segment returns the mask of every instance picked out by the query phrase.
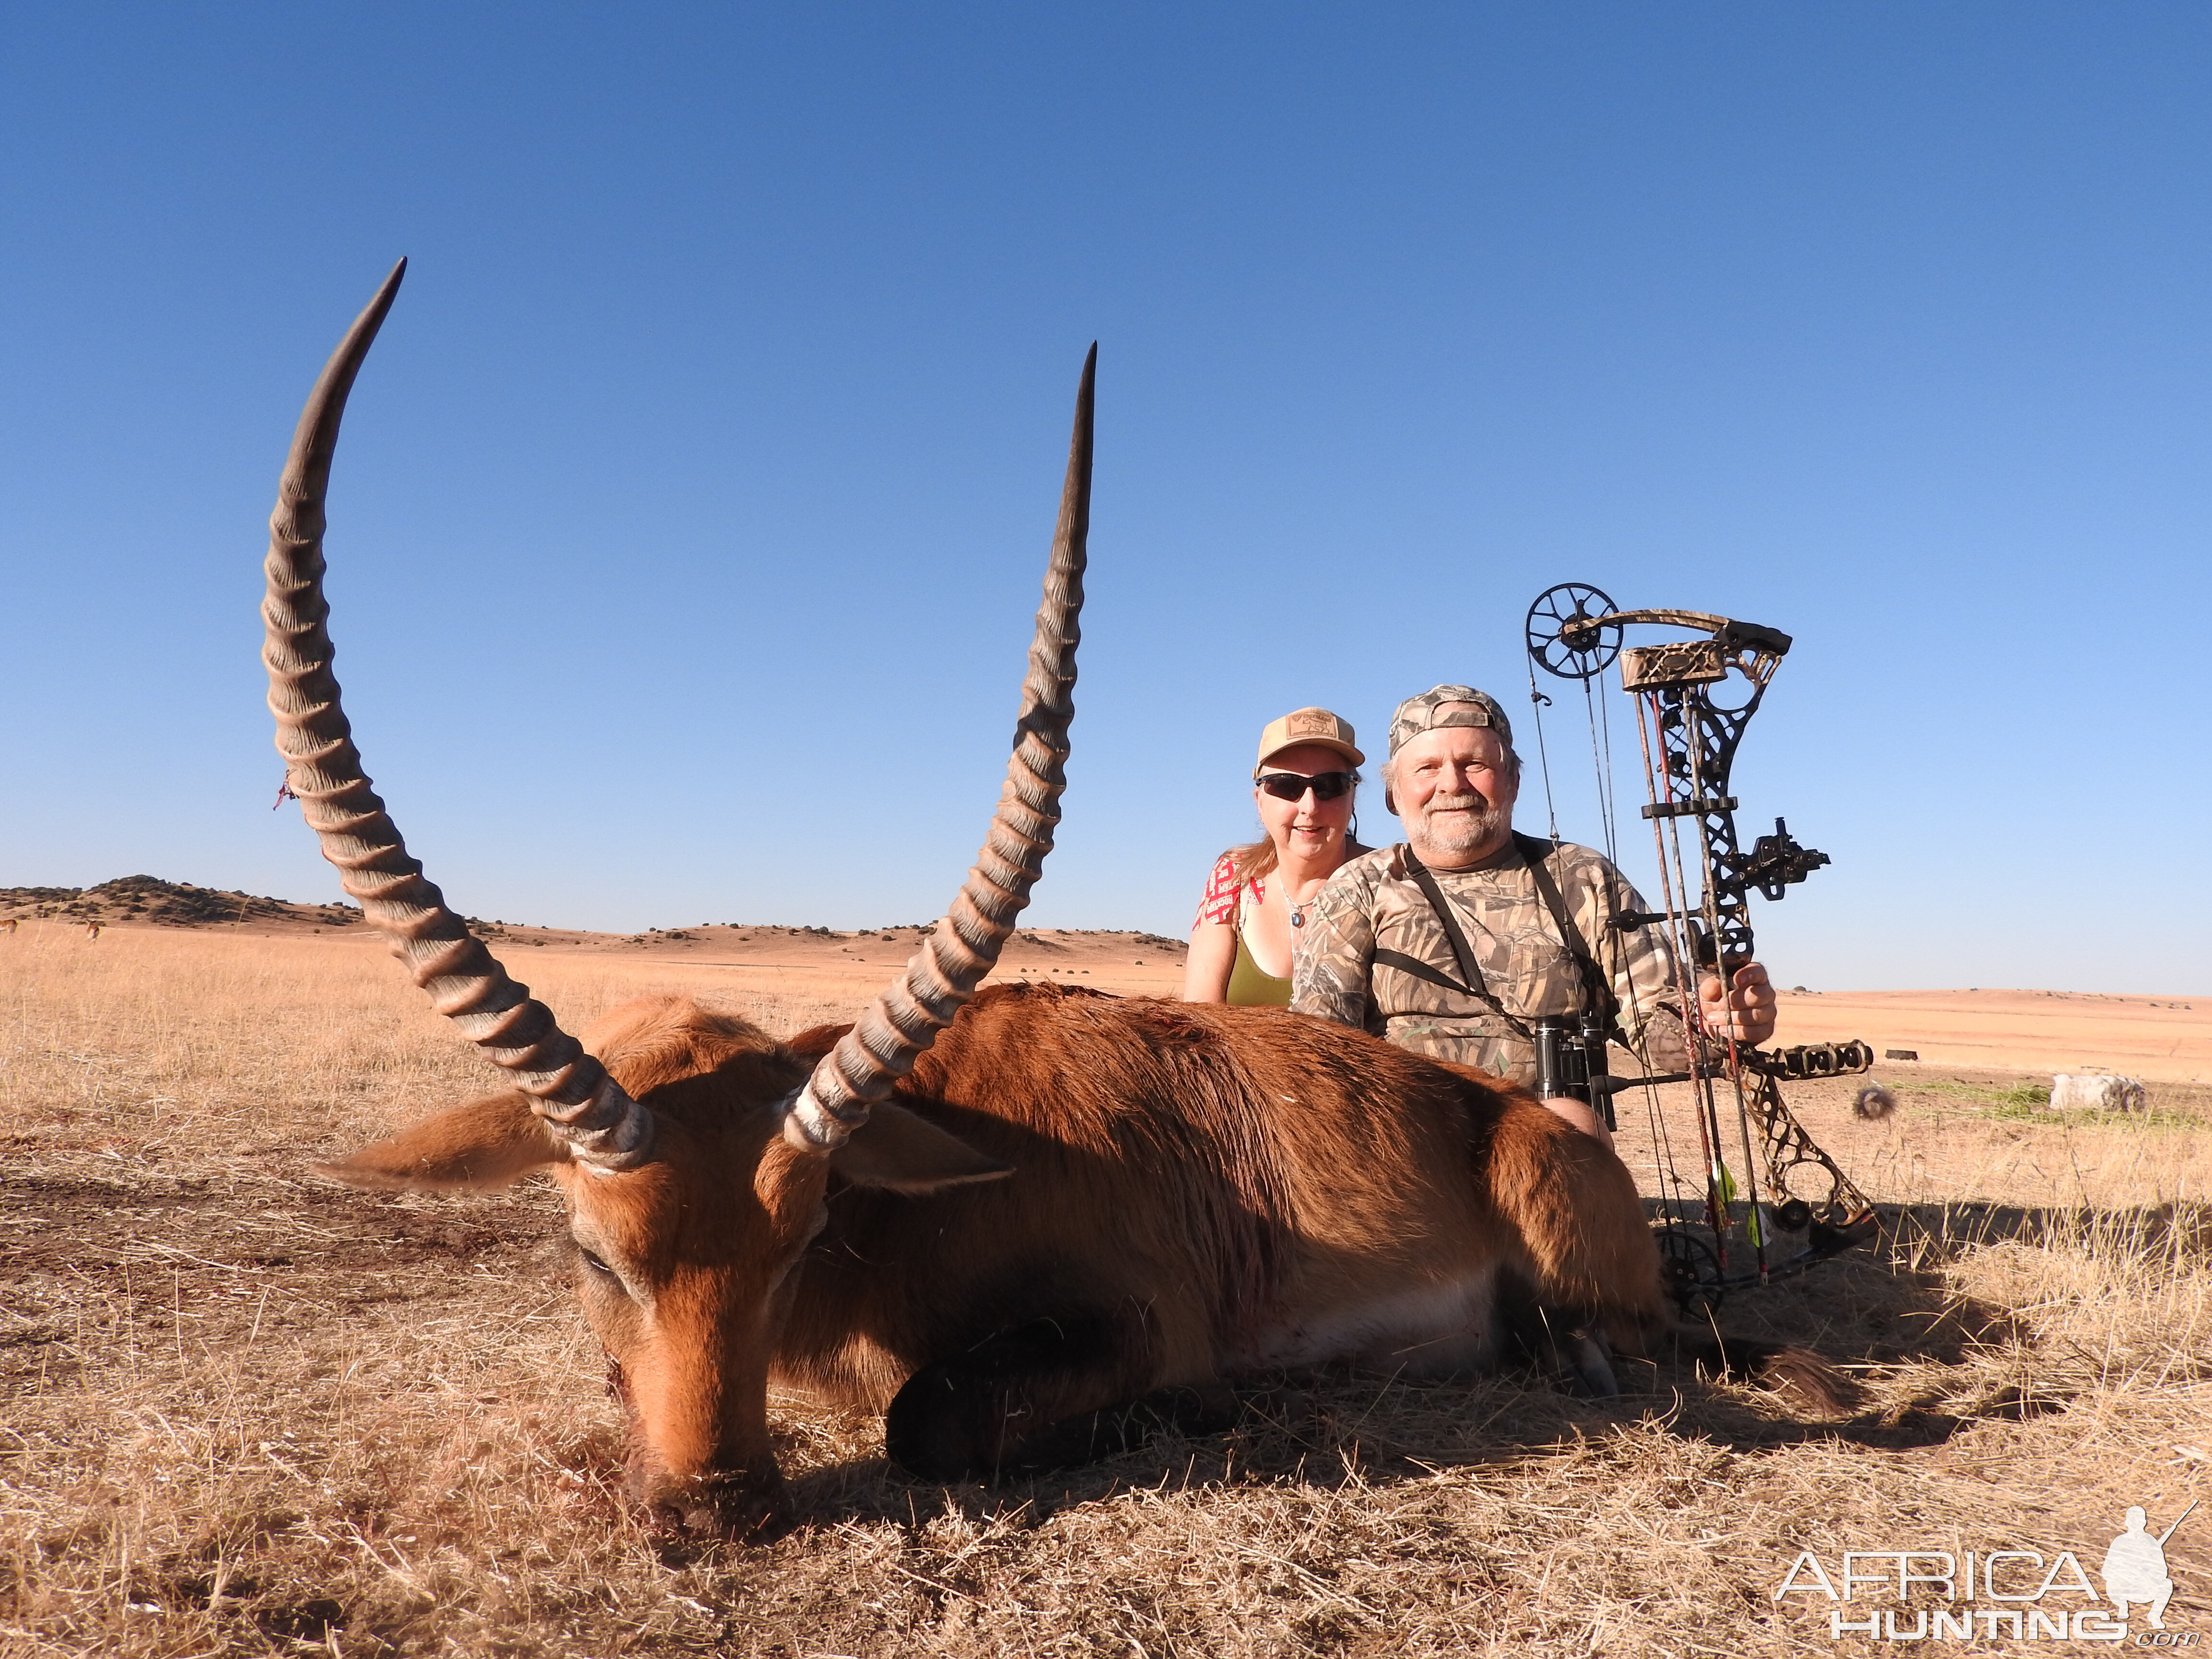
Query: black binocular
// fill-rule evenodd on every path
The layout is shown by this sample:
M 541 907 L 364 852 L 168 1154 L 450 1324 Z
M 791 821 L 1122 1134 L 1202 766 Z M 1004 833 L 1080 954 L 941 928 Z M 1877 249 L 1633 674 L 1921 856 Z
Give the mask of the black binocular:
M 1535 1048 L 1536 1079 L 1534 1092 L 1540 1098 L 1571 1097 L 1592 1106 L 1610 1130 L 1617 1128 L 1607 1059 L 1608 1023 L 1593 1013 L 1578 1017 L 1541 1015 L 1534 1018 L 1529 1027 Z

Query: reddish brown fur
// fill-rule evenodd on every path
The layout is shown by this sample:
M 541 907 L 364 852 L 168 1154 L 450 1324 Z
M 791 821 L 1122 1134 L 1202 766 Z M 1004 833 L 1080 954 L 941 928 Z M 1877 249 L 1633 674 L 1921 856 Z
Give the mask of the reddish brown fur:
M 544 1164 L 564 1187 L 578 1243 L 620 1276 L 583 1270 L 585 1310 L 623 1375 L 635 1425 L 634 1479 L 645 1498 L 687 1523 L 762 1529 L 785 1507 L 765 1425 L 769 1378 L 892 1414 L 917 1461 L 1046 1456 L 1011 1427 L 1078 1419 L 1160 1389 L 1196 1389 L 1266 1366 L 1346 1358 L 1430 1371 L 1462 1370 L 1491 1355 L 1502 1278 L 1633 1349 L 1665 1321 L 1657 1260 L 1632 1182 L 1617 1158 L 1514 1087 L 1413 1056 L 1358 1032 L 1284 1012 L 1118 999 L 1044 985 L 985 990 L 916 1067 L 842 1158 L 798 1152 L 782 1139 L 777 1106 L 838 1034 L 823 1027 L 779 1045 L 749 1024 L 674 999 L 634 1004 L 609 1015 L 586 1039 L 625 1088 L 657 1114 L 655 1161 L 625 1175 L 601 1176 L 565 1158 L 514 1095 L 459 1108 L 348 1160 L 332 1173 L 377 1185 L 490 1184 Z M 997 1366 L 1006 1332 L 1024 1332 L 1021 1365 L 979 1382 L 958 1365 Z

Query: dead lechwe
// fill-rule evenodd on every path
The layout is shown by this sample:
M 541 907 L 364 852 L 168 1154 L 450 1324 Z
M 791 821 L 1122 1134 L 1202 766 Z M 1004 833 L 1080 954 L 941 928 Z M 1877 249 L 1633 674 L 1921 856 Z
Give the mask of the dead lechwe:
M 345 398 L 398 289 L 403 263 L 339 345 L 302 414 L 272 518 L 264 653 L 290 785 L 346 887 L 439 1009 L 515 1079 L 513 1091 L 451 1109 L 327 1168 L 340 1179 L 384 1187 L 489 1187 L 546 1169 L 563 1192 L 586 1317 L 612 1359 L 631 1420 L 632 1489 L 655 1514 L 682 1528 L 763 1536 L 791 1519 L 766 1422 L 770 1378 L 884 1409 L 890 1455 L 925 1477 L 984 1476 L 1066 1464 L 1126 1447 L 1158 1425 L 1217 1421 L 1237 1376 L 1258 1369 L 1358 1359 L 1436 1374 L 1486 1364 L 1525 1331 L 1549 1332 L 1589 1387 L 1609 1387 L 1605 1345 L 1640 1352 L 1668 1330 L 1656 1255 L 1633 1183 L 1616 1158 L 1512 1087 L 1405 1054 L 1363 1034 L 1295 1016 L 1008 987 L 978 995 L 1050 847 L 1064 776 L 1088 516 L 1094 362 L 1085 362 L 1060 514 L 1006 786 L 977 865 L 909 966 L 856 1023 L 778 1043 L 745 1023 L 666 999 L 617 1010 L 580 1044 L 508 975 L 421 872 L 364 774 L 339 700 L 322 592 L 324 498 Z

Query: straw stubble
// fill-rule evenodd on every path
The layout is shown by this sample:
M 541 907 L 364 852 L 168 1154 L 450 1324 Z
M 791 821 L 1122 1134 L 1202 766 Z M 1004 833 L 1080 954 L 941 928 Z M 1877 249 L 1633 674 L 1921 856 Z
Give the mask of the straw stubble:
M 1976 1102 L 2006 1079 L 1960 1074 L 1877 1124 L 1852 1119 L 1841 1083 L 1803 1098 L 1815 1132 L 1885 1207 L 1883 1247 L 1728 1305 L 1732 1329 L 1807 1343 L 1856 1369 L 1871 1403 L 1848 1423 L 1803 1419 L 1778 1397 L 1669 1370 L 1629 1367 L 1622 1401 L 1579 1401 L 1525 1374 L 1450 1386 L 1352 1374 L 1258 1379 L 1236 1431 L 1000 1490 L 917 1484 L 887 1468 L 876 1422 L 780 1398 L 773 1411 L 807 1528 L 774 1547 L 665 1554 L 619 1499 L 621 1427 L 599 1356 L 570 1301 L 550 1188 L 454 1200 L 358 1194 L 307 1179 L 307 1164 L 495 1083 L 363 939 L 267 937 L 33 925 L 0 940 L 5 988 L 0 1389 L 0 1653 L 208 1653 L 1428 1655 L 1495 1651 L 1781 1654 L 1827 1643 L 1825 1608 L 1771 1596 L 1799 1548 L 2102 1548 L 2130 1503 L 2169 1516 L 2203 1488 L 2212 1377 L 2204 1096 L 2169 1085 L 2145 1121 L 2024 1121 Z M 681 989 L 787 1031 L 851 1012 L 796 997 L 742 996 L 678 964 L 543 953 L 532 982 L 573 1028 L 630 995 Z M 2202 1608 L 2202 1551 L 2185 1527 L 2168 1546 L 2181 1626 Z

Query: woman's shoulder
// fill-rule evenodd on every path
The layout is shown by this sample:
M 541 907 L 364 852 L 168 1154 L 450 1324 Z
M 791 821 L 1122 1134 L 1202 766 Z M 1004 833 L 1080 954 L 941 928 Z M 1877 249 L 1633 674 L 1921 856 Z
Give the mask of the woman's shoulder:
M 1246 867 L 1245 848 L 1232 848 L 1221 854 L 1211 867 L 1207 882 L 1207 891 L 1210 896 L 1218 893 L 1234 893 L 1246 884 L 1242 872 Z M 1251 884 L 1259 885 L 1256 877 Z
M 1212 866 L 1199 908 L 1198 921 L 1228 926 L 1235 926 L 1241 890 L 1244 884 L 1240 877 L 1237 848 L 1224 852 Z

